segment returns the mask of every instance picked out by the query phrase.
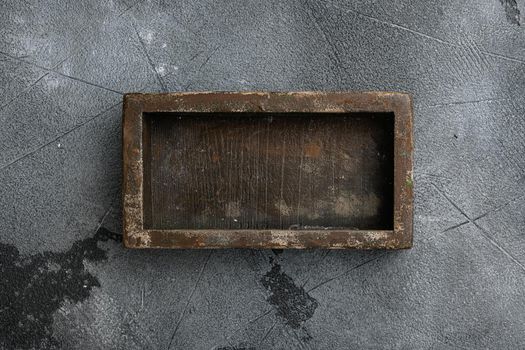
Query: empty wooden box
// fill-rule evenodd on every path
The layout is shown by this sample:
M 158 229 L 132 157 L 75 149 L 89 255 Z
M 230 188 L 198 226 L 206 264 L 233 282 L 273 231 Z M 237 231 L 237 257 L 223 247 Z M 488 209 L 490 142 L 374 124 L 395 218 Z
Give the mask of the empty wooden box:
M 225 93 L 126 94 L 124 98 L 123 133 L 123 197 L 124 243 L 129 248 L 330 248 L 395 249 L 412 247 L 412 102 L 408 94 L 385 92 L 308 92 L 276 93 Z

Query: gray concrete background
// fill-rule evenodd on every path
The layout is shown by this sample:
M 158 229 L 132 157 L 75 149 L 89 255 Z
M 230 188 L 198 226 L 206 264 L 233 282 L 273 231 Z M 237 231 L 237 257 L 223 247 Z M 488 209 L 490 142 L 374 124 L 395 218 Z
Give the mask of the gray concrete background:
M 1 0 L 0 5 L 0 343 L 3 348 L 134 349 L 525 349 L 525 41 L 523 0 L 443 1 L 317 1 L 309 0 L 271 1 Z M 412 250 L 396 252 L 223 250 L 219 251 L 131 251 L 120 244 L 121 104 L 123 92 L 187 90 L 397 90 L 412 93 L 415 101 L 415 245 Z

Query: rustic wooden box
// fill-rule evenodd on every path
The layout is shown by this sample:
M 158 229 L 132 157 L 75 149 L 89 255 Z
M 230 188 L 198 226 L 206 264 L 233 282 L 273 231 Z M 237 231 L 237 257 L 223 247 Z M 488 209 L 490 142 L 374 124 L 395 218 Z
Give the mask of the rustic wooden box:
M 211 93 L 206 93 L 128 94 L 124 96 L 123 129 L 123 224 L 125 246 L 132 248 L 340 248 L 385 249 L 409 248 L 412 244 L 412 149 L 412 101 L 406 93 L 375 92 Z

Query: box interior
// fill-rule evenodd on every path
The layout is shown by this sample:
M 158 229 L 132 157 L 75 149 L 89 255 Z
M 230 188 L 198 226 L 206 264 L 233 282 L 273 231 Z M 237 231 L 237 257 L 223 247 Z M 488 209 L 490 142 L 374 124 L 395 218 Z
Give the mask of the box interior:
M 144 229 L 318 229 L 393 230 L 394 132 L 394 113 L 165 113 L 145 113 L 143 126 L 144 172 Z

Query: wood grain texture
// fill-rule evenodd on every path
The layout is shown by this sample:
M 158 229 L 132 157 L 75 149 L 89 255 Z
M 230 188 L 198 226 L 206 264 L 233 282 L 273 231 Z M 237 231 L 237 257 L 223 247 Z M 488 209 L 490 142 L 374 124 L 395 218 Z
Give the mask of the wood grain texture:
M 159 94 L 127 94 L 124 99 L 123 124 L 123 221 L 125 246 L 133 248 L 262 248 L 399 249 L 412 247 L 413 180 L 412 175 L 412 102 L 410 96 L 404 93 L 386 92 L 198 92 Z
M 152 113 L 145 116 L 149 136 L 145 141 L 147 146 L 145 164 L 145 191 L 150 193 L 151 203 L 146 209 L 146 229 L 315 229 L 393 230 L 393 140 L 394 116 L 389 113 L 181 113 Z

